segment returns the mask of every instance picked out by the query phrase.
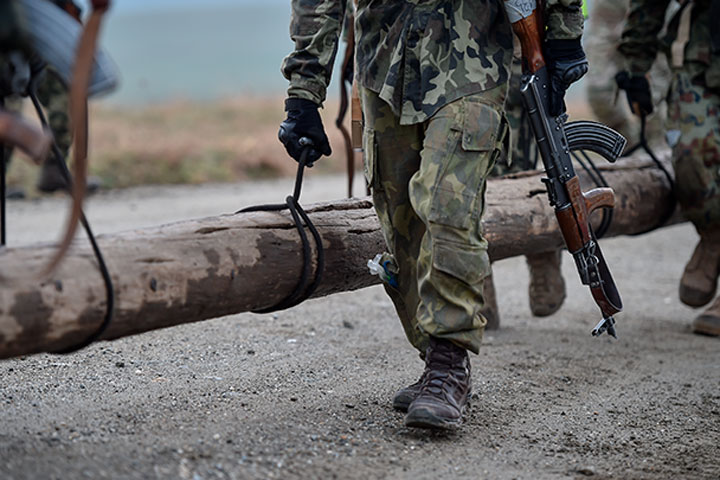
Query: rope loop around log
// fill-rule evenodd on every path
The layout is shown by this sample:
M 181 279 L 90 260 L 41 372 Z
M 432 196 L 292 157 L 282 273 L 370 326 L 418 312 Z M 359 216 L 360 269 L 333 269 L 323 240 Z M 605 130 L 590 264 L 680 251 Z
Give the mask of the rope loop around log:
M 235 212 L 242 213 L 261 211 L 280 211 L 288 209 L 293 219 L 294 224 L 301 238 L 303 254 L 303 266 L 300 278 L 293 291 L 284 299 L 273 306 L 251 311 L 258 314 L 269 313 L 293 307 L 301 303 L 310 297 L 321 281 L 324 268 L 325 256 L 320 234 L 300 204 L 299 199 L 301 192 L 304 171 L 308 155 L 313 145 L 307 144 L 303 150 L 297 171 L 293 194 L 286 198 L 286 204 L 270 204 L 248 207 Z M 312 250 L 304 226 L 310 230 L 316 245 L 317 255 L 316 261 L 317 265 L 313 278 L 310 280 L 312 264 Z

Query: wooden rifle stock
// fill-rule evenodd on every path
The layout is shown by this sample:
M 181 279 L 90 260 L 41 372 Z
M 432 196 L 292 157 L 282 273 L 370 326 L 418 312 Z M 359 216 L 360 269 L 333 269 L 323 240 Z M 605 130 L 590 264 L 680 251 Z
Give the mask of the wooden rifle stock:
M 542 52 L 541 40 L 542 38 L 542 25 L 539 13 L 535 9 L 529 16 L 512 23 L 512 29 L 520 41 L 522 50 L 522 58 L 524 63 L 525 69 L 533 73 L 545 66 L 545 61 Z
M 569 208 L 556 210 L 556 216 L 568 249 L 573 254 L 579 252 L 592 238 L 589 228 L 590 222 L 590 214 L 598 208 L 613 208 L 615 199 L 614 192 L 609 188 L 595 188 L 584 194 L 581 189 L 578 177 L 576 175 L 565 184 L 570 198 Z

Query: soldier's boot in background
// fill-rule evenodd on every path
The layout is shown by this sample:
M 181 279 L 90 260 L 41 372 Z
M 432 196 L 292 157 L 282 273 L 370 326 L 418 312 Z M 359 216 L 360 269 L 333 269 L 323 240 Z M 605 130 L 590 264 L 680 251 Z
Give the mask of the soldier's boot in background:
M 424 428 L 447 428 L 459 425 L 471 391 L 471 373 L 469 356 L 466 350 L 447 340 L 430 337 L 430 344 L 426 353 L 426 368 L 420 390 L 416 398 L 409 406 L 405 421 L 405 426 Z
M 561 263 L 561 250 L 546 252 L 526 256 L 530 276 L 529 289 L 529 303 L 532 314 L 539 317 L 549 316 L 559 310 L 566 298 L 565 284 L 560 267 Z
M 700 239 L 689 261 L 686 266 L 680 282 L 679 291 L 680 300 L 686 305 L 697 307 L 705 305 L 712 300 L 717 288 L 717 279 L 720 272 L 720 230 L 710 232 L 700 233 Z
M 68 184 L 63 175 L 60 167 L 54 159 L 51 157 L 44 162 L 43 162 L 36 186 L 38 190 L 44 193 L 52 193 L 59 190 L 68 190 Z
M 62 190 L 68 190 L 68 185 L 62 173 L 62 168 L 51 158 L 43 163 L 39 177 L 36 186 L 38 190 L 44 193 L 53 193 Z M 88 176 L 86 182 L 86 191 L 88 195 L 94 193 L 101 188 L 101 182 L 99 178 L 94 176 Z
M 495 289 L 492 274 L 484 279 L 483 290 L 484 305 L 480 312 L 487 321 L 485 329 L 488 330 L 495 330 L 499 329 L 500 323 L 500 318 Z
M 720 336 L 720 296 L 715 299 L 712 305 L 692 321 L 692 330 L 694 333 L 712 336 Z

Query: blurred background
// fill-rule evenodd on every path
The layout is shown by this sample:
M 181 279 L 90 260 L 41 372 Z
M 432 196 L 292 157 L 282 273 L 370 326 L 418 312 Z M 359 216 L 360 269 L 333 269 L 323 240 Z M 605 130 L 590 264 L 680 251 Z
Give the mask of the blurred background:
M 208 182 L 231 182 L 292 175 L 296 167 L 277 140 L 277 127 L 284 117 L 283 102 L 287 83 L 279 71 L 282 60 L 294 47 L 289 37 L 290 0 L 116 0 L 106 18 L 101 43 L 118 65 L 121 75 L 120 87 L 105 98 L 93 100 L 91 107 L 90 173 L 98 179 L 103 188 L 119 188 L 143 184 L 192 184 Z M 333 148 L 333 157 L 317 163 L 313 174 L 345 171 L 342 138 L 334 123 L 339 103 L 339 88 L 336 74 L 328 91 L 328 100 L 322 113 Z M 9 174 L 9 184 L 24 187 L 31 197 L 38 171 L 26 162 L 13 162 Z M 570 95 L 573 111 L 586 112 L 582 85 L 576 85 Z M 80 4 L 87 10 L 87 2 L 80 0 Z

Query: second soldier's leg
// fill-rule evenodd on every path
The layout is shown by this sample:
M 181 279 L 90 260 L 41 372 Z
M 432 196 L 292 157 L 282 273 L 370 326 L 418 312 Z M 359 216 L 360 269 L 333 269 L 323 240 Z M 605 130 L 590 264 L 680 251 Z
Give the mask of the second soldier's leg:
M 683 213 L 695 226 L 700 236 L 700 240 L 683 274 L 680 285 L 680 299 L 690 306 L 700 306 L 709 302 L 716 293 L 717 280 L 720 270 L 720 93 L 692 81 L 686 72 L 680 70 L 675 77 L 669 103 L 669 127 L 679 133 L 677 143 L 673 146 L 673 162 L 675 171 L 677 196 Z M 693 322 L 693 329 L 699 333 L 720 335 L 720 301 L 716 301 L 711 307 Z
M 46 111 L 48 123 L 54 137 L 55 143 L 63 156 L 63 160 L 67 158 L 72 142 L 72 133 L 69 112 L 69 93 L 67 88 L 60 79 L 58 75 L 52 68 L 48 67 L 43 78 L 39 84 L 38 93 L 38 98 Z M 67 183 L 62 172 L 62 168 L 58 163 L 59 159 L 51 154 L 42 164 L 40 175 L 37 182 L 37 187 L 41 192 L 49 193 L 67 188 Z

